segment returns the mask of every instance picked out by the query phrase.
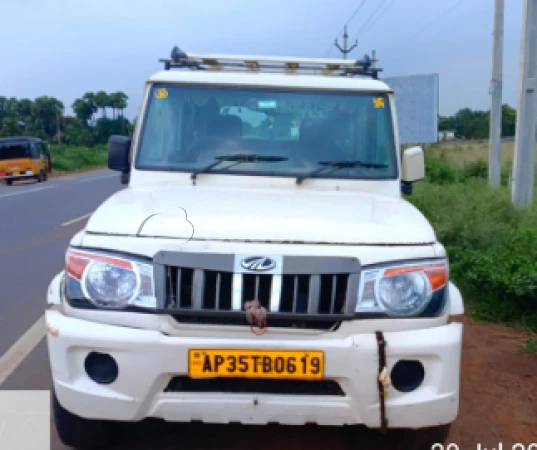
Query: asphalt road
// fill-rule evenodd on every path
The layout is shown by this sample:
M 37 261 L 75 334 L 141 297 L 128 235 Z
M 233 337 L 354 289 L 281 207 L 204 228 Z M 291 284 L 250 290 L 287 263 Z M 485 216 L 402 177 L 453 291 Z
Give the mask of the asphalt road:
M 0 366 L 0 390 L 50 390 L 52 386 L 44 332 L 37 322 L 45 310 L 47 288 L 54 275 L 63 269 L 65 250 L 72 236 L 84 227 L 89 214 L 110 195 L 125 187 L 120 184 L 119 174 L 107 170 L 73 176 L 53 178 L 42 184 L 31 182 L 9 186 L 0 183 L 0 360 L 10 354 L 19 359 L 3 383 Z M 233 449 L 238 450 L 272 450 L 277 447 L 282 450 L 343 449 L 358 449 L 375 450 L 381 438 L 378 433 L 364 429 L 344 431 L 338 428 L 301 427 L 180 424 L 149 420 L 143 423 L 123 426 L 123 442 L 117 449 L 143 449 L 162 450 L 180 448 L 187 450 Z M 51 423 L 51 450 L 68 450 L 60 442 Z M 32 328 L 34 341 L 29 345 L 25 337 Z M 26 342 L 19 348 L 20 341 Z
M 47 288 L 54 275 L 63 269 L 65 251 L 72 236 L 84 227 L 88 216 L 108 197 L 116 191 L 122 189 L 118 173 L 105 170 L 77 175 L 52 178 L 43 183 L 31 182 L 20 182 L 10 186 L 0 183 L 0 357 L 6 353 L 45 312 Z M 44 338 L 0 386 L 1 390 L 50 390 L 51 382 L 45 341 Z M 65 449 L 58 441 L 52 428 L 52 450 Z

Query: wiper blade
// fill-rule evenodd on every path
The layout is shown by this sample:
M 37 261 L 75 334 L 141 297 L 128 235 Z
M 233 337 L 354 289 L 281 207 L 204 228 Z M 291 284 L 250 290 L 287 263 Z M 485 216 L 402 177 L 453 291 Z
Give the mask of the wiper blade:
M 285 161 L 289 159 L 287 157 L 277 156 L 268 156 L 252 154 L 232 154 L 230 155 L 226 155 L 215 157 L 216 161 L 196 171 L 191 174 L 191 179 L 195 180 L 197 176 L 202 173 L 207 173 L 213 168 L 217 166 L 223 162 L 234 162 L 236 163 L 226 167 L 226 169 L 242 163 L 255 162 L 274 162 Z
M 366 162 L 360 161 L 321 161 L 317 163 L 323 166 L 304 175 L 298 176 L 295 183 L 300 184 L 304 179 L 308 178 L 313 177 L 319 173 L 326 171 L 329 167 L 333 169 L 328 173 L 331 173 L 344 168 L 364 167 L 367 168 L 387 168 L 389 165 L 382 163 Z

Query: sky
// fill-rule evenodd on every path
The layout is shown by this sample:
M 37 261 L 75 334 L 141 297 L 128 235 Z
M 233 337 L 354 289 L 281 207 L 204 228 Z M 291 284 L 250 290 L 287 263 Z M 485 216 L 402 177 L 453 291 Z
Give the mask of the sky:
M 88 91 L 125 92 L 129 97 L 129 105 L 124 114 L 131 119 L 137 115 L 145 80 L 153 73 L 163 69 L 157 59 L 168 57 L 175 44 L 187 52 L 296 56 L 305 57 L 341 57 L 333 43 L 347 22 L 351 44 L 358 37 L 358 46 L 348 57 L 359 58 L 376 49 L 379 67 L 384 68 L 381 77 L 404 75 L 439 73 L 439 111 L 441 115 L 451 115 L 461 108 L 486 109 L 490 107 L 489 87 L 491 78 L 494 10 L 494 0 L 72 0 L 0 0 L 0 43 L 0 96 L 34 99 L 42 95 L 54 96 L 64 103 L 67 114 L 72 114 L 71 103 Z M 522 22 L 523 0 L 505 0 L 503 101 L 516 108 Z

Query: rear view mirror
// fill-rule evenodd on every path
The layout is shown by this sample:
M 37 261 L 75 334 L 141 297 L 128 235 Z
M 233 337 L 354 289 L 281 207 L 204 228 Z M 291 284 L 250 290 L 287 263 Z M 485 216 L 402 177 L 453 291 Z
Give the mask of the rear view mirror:
M 402 177 L 401 175 L 402 189 L 403 193 L 409 195 L 412 193 L 412 183 L 421 180 L 425 178 L 425 168 L 424 153 L 422 148 L 418 146 L 410 147 L 403 151 L 402 160 Z
M 109 169 L 122 172 L 123 173 L 128 173 L 130 166 L 129 160 L 131 145 L 131 138 L 129 137 L 117 135 L 113 135 L 109 137 L 108 146 L 108 165 Z

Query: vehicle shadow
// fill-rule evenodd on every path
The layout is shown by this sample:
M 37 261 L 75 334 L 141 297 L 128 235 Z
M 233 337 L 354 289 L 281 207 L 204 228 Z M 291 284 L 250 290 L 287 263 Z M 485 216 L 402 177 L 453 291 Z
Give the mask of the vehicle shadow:
M 139 449 L 164 450 L 180 448 L 184 450 L 222 450 L 226 449 L 241 450 L 310 450 L 314 449 L 333 450 L 384 450 L 391 449 L 386 439 L 380 432 L 362 427 L 322 427 L 314 425 L 300 426 L 285 426 L 277 425 L 259 426 L 234 424 L 230 425 L 191 423 L 167 423 L 160 420 L 149 419 L 138 424 L 122 424 L 117 426 L 116 431 L 120 441 L 113 447 L 118 450 L 135 450 Z

